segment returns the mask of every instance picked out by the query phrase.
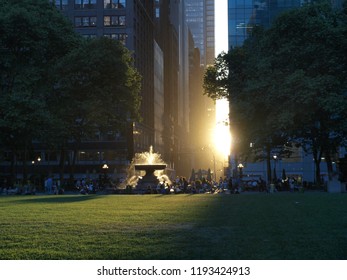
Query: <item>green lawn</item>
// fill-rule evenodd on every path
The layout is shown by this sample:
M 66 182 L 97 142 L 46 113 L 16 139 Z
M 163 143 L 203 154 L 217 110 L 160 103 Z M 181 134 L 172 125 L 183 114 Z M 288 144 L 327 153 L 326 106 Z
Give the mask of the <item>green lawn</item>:
M 279 259 L 347 259 L 347 194 L 311 193 L 277 193 L 270 194 L 212 195 L 207 194 L 195 195 L 94 195 L 84 196 L 80 195 L 44 196 L 0 196 L 0 259 L 172 259 L 260 259 L 264 260 Z

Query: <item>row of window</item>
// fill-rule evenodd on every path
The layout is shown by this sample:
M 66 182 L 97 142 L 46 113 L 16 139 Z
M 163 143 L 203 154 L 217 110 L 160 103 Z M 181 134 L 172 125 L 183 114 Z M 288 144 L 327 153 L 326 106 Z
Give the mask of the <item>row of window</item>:
M 126 6 L 126 0 L 104 0 L 104 8 L 109 9 L 114 9 L 125 8 Z
M 127 37 L 127 34 L 123 33 L 117 34 L 119 33 L 114 33 L 110 34 L 104 34 L 104 36 L 109 38 L 117 40 L 123 42 L 125 42 Z
M 125 24 L 125 16 L 104 16 L 104 26 L 124 26 Z
M 75 0 L 75 4 L 74 5 L 75 9 L 96 9 L 96 4 L 97 0 Z
M 97 22 L 97 17 L 91 16 L 85 16 L 81 17 L 75 17 L 74 19 L 74 23 L 75 27 L 92 27 L 96 26 Z M 104 26 L 107 27 L 125 26 L 126 21 L 125 20 L 125 16 L 104 16 Z
M 105 34 L 102 36 L 112 39 L 120 41 L 121 43 L 125 45 L 126 43 L 127 34 L 125 33 L 108 33 L 110 34 Z M 95 34 L 83 34 L 82 36 L 85 38 L 94 39 L 92 38 L 97 38 L 97 35 Z
M 75 9 L 96 9 L 97 7 L 97 0 L 75 0 L 75 1 L 74 5 Z M 104 0 L 104 9 L 121 9 L 126 7 L 126 0 Z M 68 0 L 55 0 L 55 4 L 58 9 L 64 10 L 68 8 Z

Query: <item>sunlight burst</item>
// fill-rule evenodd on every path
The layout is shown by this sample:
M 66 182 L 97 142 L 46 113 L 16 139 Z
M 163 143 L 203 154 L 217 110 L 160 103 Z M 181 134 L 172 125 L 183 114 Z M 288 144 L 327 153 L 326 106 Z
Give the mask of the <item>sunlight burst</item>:
M 231 138 L 229 126 L 229 105 L 227 100 L 217 100 L 216 103 L 216 124 L 214 132 L 214 141 L 215 149 L 221 156 L 226 157 L 230 154 Z

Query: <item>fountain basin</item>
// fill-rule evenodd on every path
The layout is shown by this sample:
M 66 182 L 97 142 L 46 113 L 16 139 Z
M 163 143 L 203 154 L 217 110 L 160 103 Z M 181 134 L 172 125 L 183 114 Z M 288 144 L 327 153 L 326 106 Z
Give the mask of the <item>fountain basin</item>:
M 142 170 L 146 171 L 146 174 L 152 172 L 152 173 L 156 170 L 164 170 L 166 168 L 166 164 L 135 164 L 135 170 Z
M 147 190 L 153 188 L 157 186 L 159 182 L 158 178 L 153 173 L 157 170 L 163 170 L 166 168 L 166 164 L 135 164 L 135 170 L 141 170 L 146 172 L 145 176 L 144 176 L 138 181 L 137 186 L 136 185 L 137 190 L 142 191 Z

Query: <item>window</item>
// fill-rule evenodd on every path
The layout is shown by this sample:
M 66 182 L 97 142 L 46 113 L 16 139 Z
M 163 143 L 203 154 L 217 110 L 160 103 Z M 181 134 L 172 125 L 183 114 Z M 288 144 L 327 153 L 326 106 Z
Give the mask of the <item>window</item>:
M 126 6 L 126 0 L 104 0 L 104 9 L 118 9 L 125 8 Z
M 75 17 L 75 27 L 81 27 L 82 25 L 82 18 L 80 17 Z
M 80 151 L 78 154 L 78 161 L 99 161 L 100 159 L 100 152 L 94 151 Z
M 68 0 L 55 0 L 55 5 L 57 8 L 58 9 L 63 10 L 67 9 L 68 5 Z
M 90 17 L 90 26 L 96 26 L 96 17 Z
M 126 43 L 127 34 L 125 33 L 112 33 L 110 34 L 104 34 L 104 36 L 109 38 L 112 39 L 120 41 L 124 46 Z
M 75 0 L 75 9 L 81 9 L 82 7 L 82 1 L 80 0 Z
M 96 34 L 83 34 L 82 36 L 87 39 L 93 39 L 97 37 Z
M 111 26 L 111 17 L 109 16 L 104 16 L 104 26 Z
M 125 46 L 126 42 L 127 34 L 118 34 L 119 36 L 118 35 L 118 40 L 124 44 Z
M 125 16 L 119 16 L 119 25 L 124 26 L 125 24 Z
M 90 25 L 90 21 L 89 17 L 83 17 L 82 20 L 82 24 L 84 27 L 88 27 Z
M 125 24 L 125 16 L 104 16 L 104 26 L 124 26 Z
M 125 8 L 126 6 L 126 0 L 119 0 L 118 2 L 119 8 Z
M 111 26 L 118 26 L 119 24 L 119 17 L 115 16 L 112 16 L 111 19 Z
M 97 18 L 95 17 L 75 17 L 74 21 L 75 23 L 75 27 L 94 27 L 96 26 L 96 22 Z
M 75 0 L 75 9 L 96 9 L 97 0 Z

